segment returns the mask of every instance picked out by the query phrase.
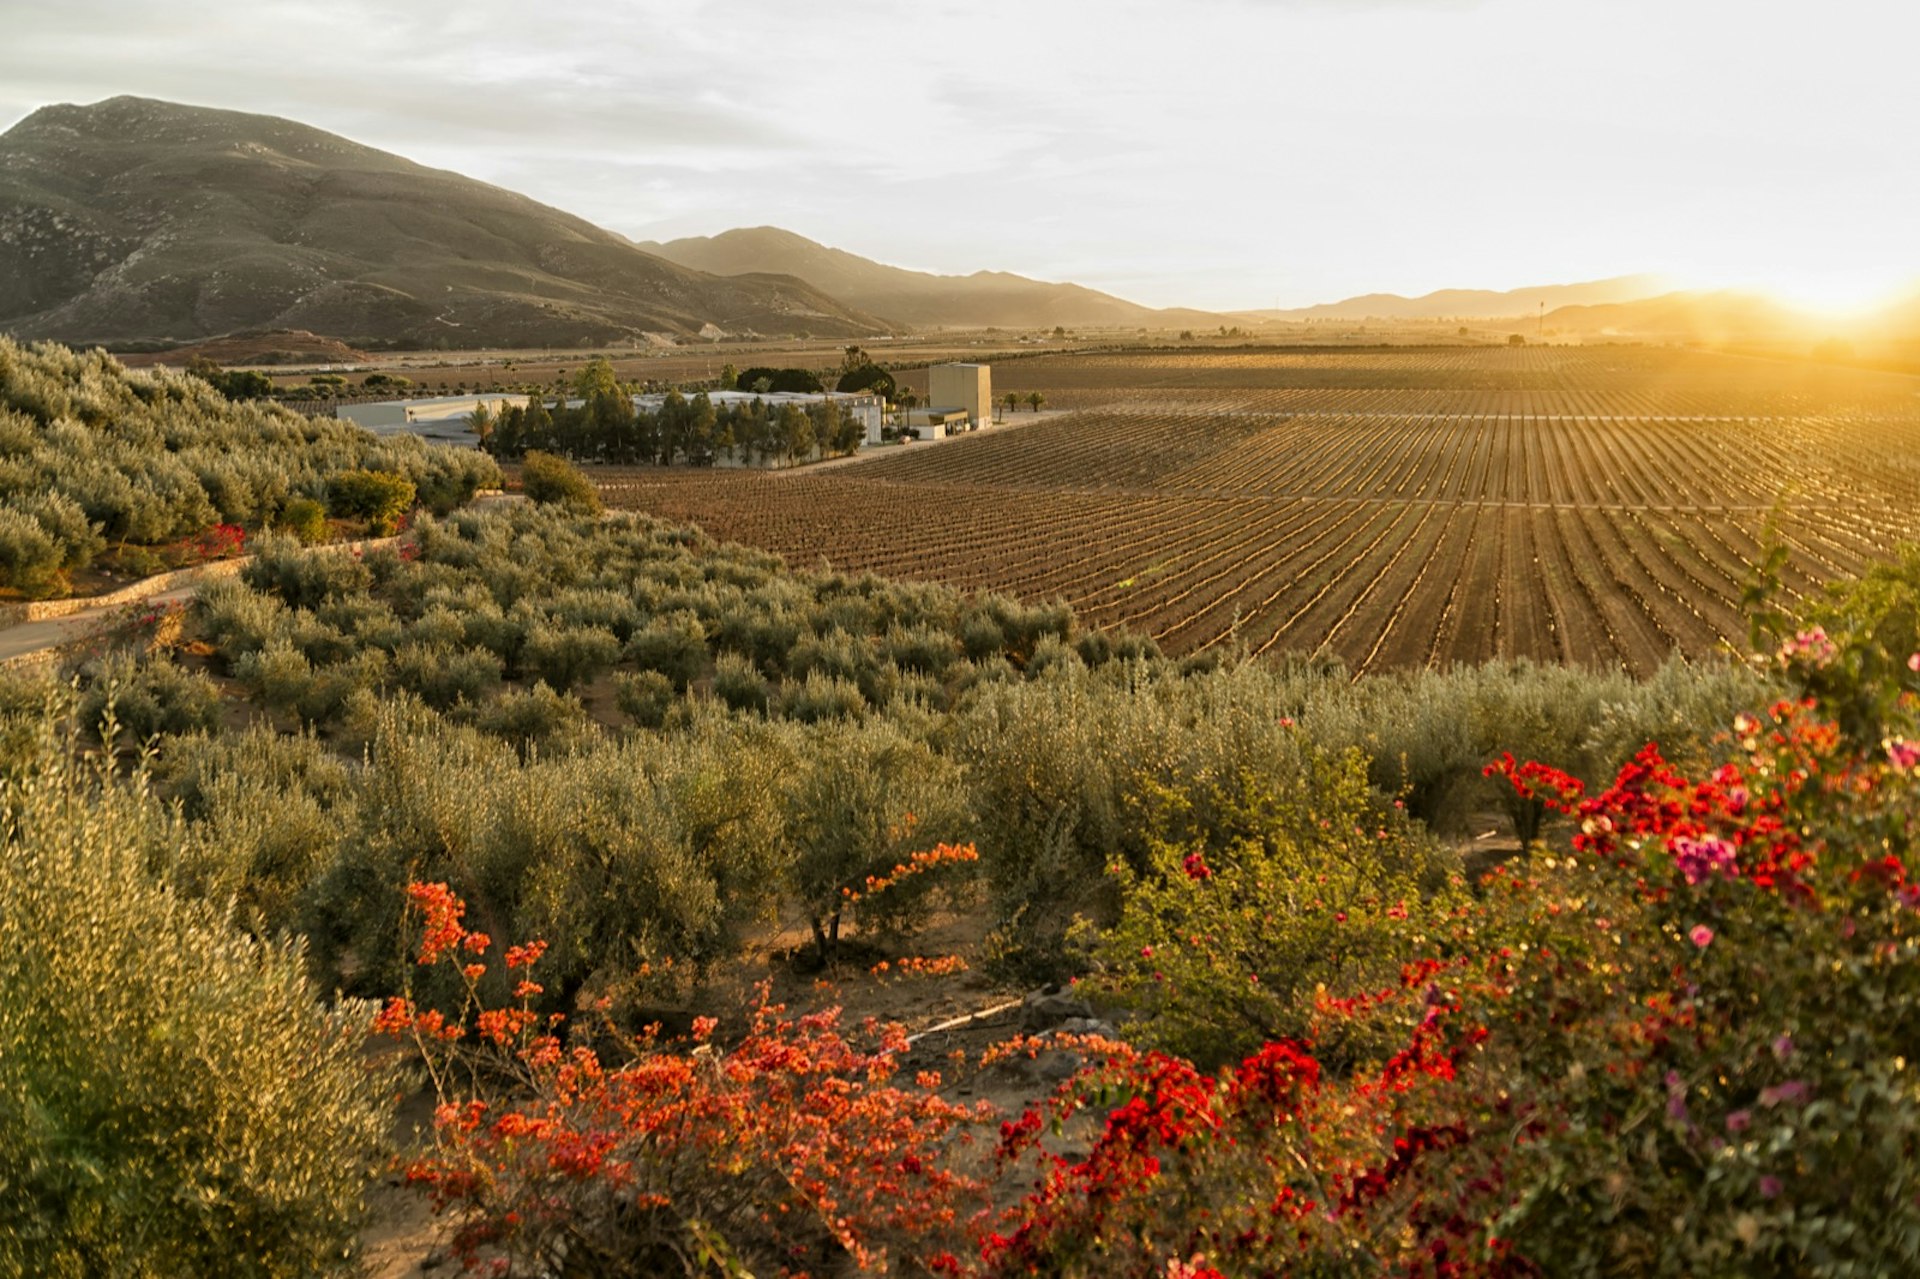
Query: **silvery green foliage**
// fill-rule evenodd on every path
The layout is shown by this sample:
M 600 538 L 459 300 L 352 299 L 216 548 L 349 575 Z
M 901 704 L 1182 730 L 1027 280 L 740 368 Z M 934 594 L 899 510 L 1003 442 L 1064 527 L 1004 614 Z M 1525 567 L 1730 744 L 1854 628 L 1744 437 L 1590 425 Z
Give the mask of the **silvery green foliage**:
M 0 1230 L 0 1276 L 231 1274 L 292 1277 L 343 1272 L 388 1120 L 385 1100 L 393 1085 L 369 1071 L 361 1056 L 367 1008 L 328 1008 L 308 980 L 299 947 L 246 936 L 219 907 L 170 886 L 170 879 L 218 858 L 215 829 L 187 823 L 148 793 L 144 773 L 127 780 L 77 760 L 67 707 L 53 696 L 40 709 L 1 716 L 9 746 L 0 776 L 0 1182 L 6 1186 L 6 1227 Z
M 102 351 L 81 354 L 48 342 L 25 347 L 0 337 L 0 584 L 33 591 L 48 571 L 82 566 L 107 542 L 154 545 L 193 536 L 218 521 L 258 528 L 273 521 L 293 498 L 325 496 L 328 477 L 351 470 L 382 470 L 406 476 L 430 502 L 447 504 L 499 479 L 493 461 L 472 451 L 429 446 L 412 437 L 379 438 L 348 423 L 308 418 L 271 404 L 230 402 L 199 378 L 169 371 L 129 372 Z M 45 552 L 31 541 L 21 516 L 36 522 L 54 549 Z

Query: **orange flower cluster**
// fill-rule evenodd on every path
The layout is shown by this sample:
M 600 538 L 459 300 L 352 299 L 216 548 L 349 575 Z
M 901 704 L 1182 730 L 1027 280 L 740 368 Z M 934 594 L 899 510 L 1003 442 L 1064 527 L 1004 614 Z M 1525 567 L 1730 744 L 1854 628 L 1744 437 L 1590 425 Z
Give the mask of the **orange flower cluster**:
M 951 865 L 977 861 L 979 856 L 975 846 L 971 843 L 960 845 L 941 843 L 931 849 L 912 853 L 905 862 L 896 864 L 889 873 L 883 876 L 867 876 L 863 889 L 843 888 L 843 897 L 850 904 L 881 893 L 908 879 Z
M 413 1036 L 442 1092 L 435 1151 L 410 1167 L 407 1179 L 460 1218 L 454 1249 L 471 1264 L 487 1252 L 530 1257 L 608 1204 L 622 1205 L 619 1256 L 665 1255 L 688 1241 L 691 1228 L 727 1229 L 735 1251 L 764 1260 L 775 1273 L 806 1273 L 794 1259 L 837 1252 L 864 1269 L 902 1262 L 938 1270 L 966 1240 L 969 1222 L 988 1207 L 982 1182 L 956 1168 L 952 1147 L 993 1117 L 991 1108 L 946 1101 L 936 1071 L 900 1076 L 898 1059 L 909 1047 L 902 1027 L 867 1023 L 859 1032 L 866 1048 L 841 1031 L 837 1009 L 792 1019 L 764 997 L 740 1041 L 722 1052 L 715 1018 L 695 1019 L 692 1054 L 643 1035 L 632 1060 L 608 1067 L 593 1048 L 562 1043 L 559 1013 L 545 1021 L 526 1003 L 542 989 L 524 978 L 516 989 L 519 1007 L 482 1007 L 467 963 L 463 903 L 442 885 L 416 885 L 408 893 L 424 919 L 423 960 L 456 965 L 468 987 L 474 1047 L 458 1047 L 462 1023 L 397 998 L 374 1020 L 376 1033 Z M 480 1052 L 519 1081 L 524 1100 L 510 1105 L 454 1096 L 453 1079 L 473 1079 L 478 1072 L 453 1068 L 467 1051 Z M 539 961 L 545 945 L 532 941 L 506 950 L 506 967 L 524 971 Z M 950 959 L 904 961 L 909 970 L 959 963 Z
M 890 961 L 880 961 L 869 970 L 873 976 L 885 976 L 891 973 L 903 976 L 941 976 L 967 971 L 968 965 L 964 959 L 956 954 L 938 957 L 905 957 Z

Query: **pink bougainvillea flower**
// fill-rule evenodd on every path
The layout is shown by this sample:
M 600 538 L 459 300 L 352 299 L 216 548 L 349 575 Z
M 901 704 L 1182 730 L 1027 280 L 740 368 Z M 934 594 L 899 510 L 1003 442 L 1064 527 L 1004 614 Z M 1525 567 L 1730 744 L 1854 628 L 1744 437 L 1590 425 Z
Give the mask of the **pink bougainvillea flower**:
M 1883 744 L 1891 766 L 1898 771 L 1904 772 L 1911 771 L 1920 761 L 1920 744 L 1910 742 L 1903 738 L 1888 738 Z
M 1691 942 L 1698 948 L 1705 948 L 1715 939 L 1715 932 L 1705 924 L 1697 924 L 1690 930 L 1688 936 Z
M 1695 839 L 1677 836 L 1671 843 L 1675 864 L 1689 885 L 1698 885 L 1702 880 L 1715 876 L 1732 877 L 1736 868 L 1736 851 L 1728 841 L 1715 838 Z
M 1768 1086 L 1761 1091 L 1759 1099 L 1761 1105 L 1770 1108 L 1783 1104 L 1798 1104 L 1806 1100 L 1811 1094 L 1811 1087 L 1803 1080 L 1790 1080 L 1780 1084 Z

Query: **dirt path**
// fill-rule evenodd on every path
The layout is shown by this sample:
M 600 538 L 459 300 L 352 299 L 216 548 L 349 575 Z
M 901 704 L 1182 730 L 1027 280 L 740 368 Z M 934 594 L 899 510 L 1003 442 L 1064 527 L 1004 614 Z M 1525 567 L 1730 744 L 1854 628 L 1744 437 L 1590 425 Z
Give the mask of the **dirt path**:
M 0 666 L 26 665 L 56 656 L 61 649 L 87 637 L 103 624 L 132 607 L 163 607 L 191 599 L 201 582 L 196 581 L 187 585 L 146 597 L 134 603 L 123 602 L 92 607 L 62 617 L 22 623 L 0 631 Z

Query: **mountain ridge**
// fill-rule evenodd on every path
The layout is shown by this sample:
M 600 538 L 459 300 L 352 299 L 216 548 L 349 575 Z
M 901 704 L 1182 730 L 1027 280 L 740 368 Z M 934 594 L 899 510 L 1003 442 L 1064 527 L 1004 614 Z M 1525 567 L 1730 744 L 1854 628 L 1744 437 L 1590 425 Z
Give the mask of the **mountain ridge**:
M 1635 302 L 1669 291 L 1656 275 L 1637 274 L 1576 283 L 1529 286 L 1508 290 L 1449 288 L 1411 297 L 1389 292 L 1375 292 L 1305 307 L 1241 312 L 1244 316 L 1283 320 L 1330 319 L 1507 319 L 1538 314 L 1542 302 L 1550 310 L 1565 306 Z
M 1228 318 L 1222 314 L 1187 308 L 1153 308 L 1073 283 L 1041 281 L 1009 272 L 983 269 L 964 275 L 947 275 L 894 266 L 818 242 L 783 228 L 764 225 L 666 241 L 640 241 L 638 247 L 689 267 L 725 276 L 738 272 L 776 270 L 802 279 L 853 307 L 922 328 L 1180 327 L 1213 326 Z
M 0 331 L 67 341 L 196 340 L 247 329 L 301 329 L 367 345 L 478 346 L 617 341 L 650 332 L 694 334 L 710 323 L 726 331 L 861 336 L 885 326 L 797 279 L 757 274 L 722 279 L 653 256 L 610 231 L 511 191 L 385 152 L 296 121 L 121 95 L 91 104 L 43 106 L 0 135 Z

